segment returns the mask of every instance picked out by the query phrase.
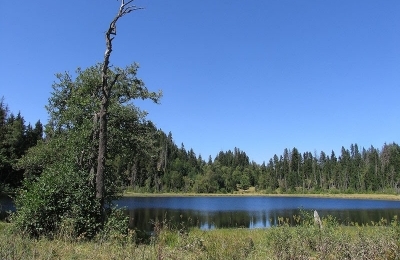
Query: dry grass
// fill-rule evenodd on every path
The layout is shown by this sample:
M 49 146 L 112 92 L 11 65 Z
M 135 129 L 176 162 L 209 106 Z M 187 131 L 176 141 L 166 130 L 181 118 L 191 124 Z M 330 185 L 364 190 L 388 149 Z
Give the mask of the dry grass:
M 36 240 L 25 237 L 14 230 L 12 224 L 0 224 L 0 259 L 153 259 L 293 259 L 400 259 L 400 230 L 399 223 L 396 219 L 389 223 L 383 220 L 379 223 L 374 223 L 368 226 L 340 226 L 331 218 L 326 218 L 322 229 L 306 221 L 299 220 L 299 225 L 291 228 L 283 219 L 280 226 L 267 229 L 224 229 L 208 231 L 204 231 L 197 229 L 187 231 L 183 228 L 178 230 L 170 228 L 164 222 L 156 225 L 154 236 L 145 243 L 138 243 L 134 235 L 87 241 L 72 240 L 67 236 L 61 234 L 57 239 L 49 240 L 44 238 Z

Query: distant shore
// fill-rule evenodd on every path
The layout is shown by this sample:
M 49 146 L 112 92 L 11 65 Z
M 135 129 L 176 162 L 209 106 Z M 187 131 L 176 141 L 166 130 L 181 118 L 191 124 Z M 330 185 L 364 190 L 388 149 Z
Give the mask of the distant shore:
M 227 194 L 217 193 L 218 194 L 210 193 L 149 193 L 124 192 L 123 196 L 126 197 L 236 197 L 250 196 L 269 197 L 302 197 L 325 198 L 333 198 L 356 199 L 362 199 L 385 200 L 400 200 L 400 195 L 388 194 L 327 194 L 329 193 L 323 194 L 276 194 L 254 193 L 231 193 Z

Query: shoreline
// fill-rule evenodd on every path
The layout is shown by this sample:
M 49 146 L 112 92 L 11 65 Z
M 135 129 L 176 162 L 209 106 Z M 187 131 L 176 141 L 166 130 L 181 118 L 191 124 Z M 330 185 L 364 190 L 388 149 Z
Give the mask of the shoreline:
M 352 199 L 359 199 L 382 200 L 389 200 L 396 201 L 400 200 L 400 195 L 388 194 L 346 194 L 342 193 L 338 194 L 275 194 L 253 193 L 240 193 L 218 194 L 190 193 L 144 193 L 128 192 L 124 192 L 122 197 L 297 197 L 320 198 L 329 198 Z

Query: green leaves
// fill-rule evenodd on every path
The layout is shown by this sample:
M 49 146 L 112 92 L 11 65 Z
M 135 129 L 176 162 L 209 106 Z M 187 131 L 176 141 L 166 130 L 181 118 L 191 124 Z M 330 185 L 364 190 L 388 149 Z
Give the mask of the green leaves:
M 59 163 L 47 168 L 40 177 L 35 180 L 26 180 L 24 187 L 20 192 L 15 201 L 17 212 L 13 219 L 18 227 L 29 235 L 36 237 L 44 235 L 51 237 L 55 235 L 64 221 L 68 219 L 72 220 L 74 236 L 83 235 L 87 237 L 93 237 L 99 228 L 98 221 L 99 217 L 96 205 L 96 200 L 93 192 L 84 177 L 85 173 L 79 171 L 72 165 L 68 163 Z
M 25 153 L 27 149 L 35 145 L 38 141 L 42 139 L 42 135 L 43 129 L 40 121 L 37 122 L 34 129 L 29 123 L 26 127 L 24 119 L 19 112 L 16 117 L 11 113 L 9 115 L 8 107 L 4 104 L 3 99 L 0 99 L 0 177 L 0 186 L 6 186 L 15 187 L 21 184 L 23 174 L 21 170 L 16 167 L 16 163 Z
M 27 178 L 21 191 L 17 198 L 17 213 L 14 218 L 18 226 L 32 236 L 53 236 L 67 223 L 73 231 L 74 236 L 81 236 L 92 237 L 101 229 L 104 218 L 102 214 L 103 210 L 96 195 L 94 176 L 97 167 L 99 122 L 98 115 L 104 94 L 101 88 L 101 63 L 83 70 L 78 67 L 75 79 L 69 73 L 57 74 L 57 82 L 53 84 L 53 91 L 46 108 L 49 112 L 50 120 L 46 127 L 46 139 L 30 150 L 17 164 L 18 169 L 24 169 Z M 157 103 L 161 97 L 160 93 L 150 92 L 141 80 L 136 77 L 138 66 L 134 64 L 123 68 L 114 67 L 109 71 L 108 78 L 116 80 L 110 93 L 107 115 L 108 126 L 106 158 L 111 160 L 106 164 L 104 201 L 108 203 L 117 197 L 121 184 L 121 171 L 130 167 L 130 160 L 139 154 L 145 155 L 145 150 L 150 150 L 154 144 L 155 127 L 145 119 L 146 114 L 132 104 L 133 100 L 138 98 L 151 100 Z

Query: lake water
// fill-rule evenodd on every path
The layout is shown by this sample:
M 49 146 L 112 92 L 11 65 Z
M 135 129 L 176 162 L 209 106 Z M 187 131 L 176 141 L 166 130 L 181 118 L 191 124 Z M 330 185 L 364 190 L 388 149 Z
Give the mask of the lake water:
M 123 198 L 116 203 L 121 207 L 125 207 L 130 217 L 130 226 L 149 231 L 153 229 L 153 222 L 167 220 L 173 225 L 179 228 L 182 222 L 186 228 L 196 226 L 202 229 L 237 227 L 250 228 L 265 228 L 278 224 L 278 217 L 288 218 L 293 222 L 292 217 L 299 214 L 301 209 L 311 211 L 316 209 L 321 217 L 331 215 L 335 217 L 340 223 L 347 224 L 354 222 L 361 224 L 376 222 L 383 218 L 389 221 L 396 215 L 400 215 L 400 201 L 348 199 L 313 198 L 289 197 L 230 197 L 143 197 Z
M 313 198 L 291 197 L 235 197 L 230 196 L 226 197 L 125 197 L 115 202 L 120 207 L 125 207 L 130 219 L 130 227 L 152 232 L 154 222 L 166 220 L 172 225 L 179 228 L 183 222 L 184 227 L 198 227 L 202 229 L 227 228 L 232 227 L 255 228 L 265 228 L 278 224 L 278 217 L 288 218 L 292 221 L 293 215 L 299 215 L 301 208 L 308 211 L 317 210 L 321 217 L 331 215 L 335 217 L 340 223 L 347 224 L 354 222 L 361 224 L 376 222 L 383 218 L 389 221 L 396 215 L 400 217 L 400 201 L 352 199 Z M 9 198 L 2 197 L 0 201 L 3 211 L 15 209 L 12 202 Z

